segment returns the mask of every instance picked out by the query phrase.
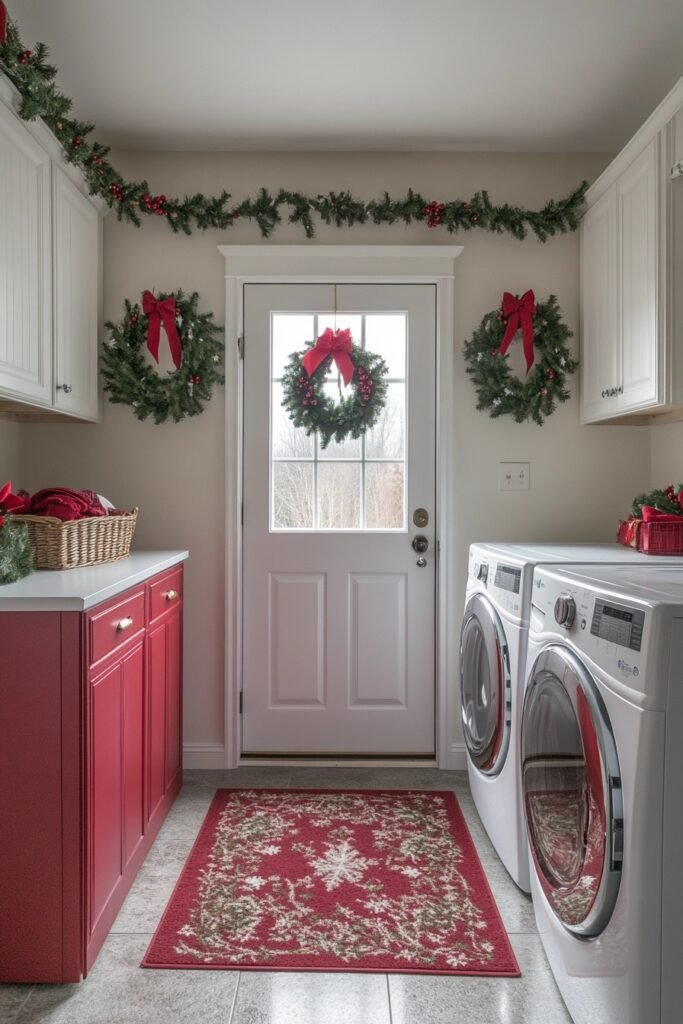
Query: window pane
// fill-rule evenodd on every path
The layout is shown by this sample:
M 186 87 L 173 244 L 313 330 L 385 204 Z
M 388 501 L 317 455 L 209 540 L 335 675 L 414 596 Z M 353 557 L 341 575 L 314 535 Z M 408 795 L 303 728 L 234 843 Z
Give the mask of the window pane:
M 325 329 L 329 327 L 333 330 L 341 330 L 350 329 L 353 343 L 360 346 L 362 338 L 362 315 L 339 312 L 335 315 L 334 313 L 319 315 L 318 322 L 318 333 L 322 334 Z
M 405 525 L 404 500 L 404 463 L 368 463 L 365 468 L 366 476 L 366 529 L 402 529 Z
M 336 463 L 321 463 L 318 468 L 318 509 L 320 529 L 360 529 L 360 498 L 361 468 L 360 464 Z
M 312 314 L 304 314 L 274 313 L 272 317 L 272 376 L 276 379 L 282 376 L 283 371 L 292 353 L 302 351 L 305 347 L 307 342 L 314 340 L 314 318 Z
M 406 378 L 406 314 L 395 314 L 366 314 L 366 336 L 365 349 L 381 356 L 388 365 L 390 377 L 399 378 Z
M 313 458 L 314 435 L 307 436 L 303 429 L 295 426 L 291 420 L 288 412 L 282 405 L 282 386 L 278 383 L 273 383 L 272 388 L 272 458 Z
M 405 457 L 405 384 L 389 384 L 386 403 L 379 420 L 371 430 L 366 433 L 365 453 L 367 458 L 389 458 L 396 459 Z
M 314 465 L 310 463 L 293 463 L 272 463 L 272 482 L 273 500 L 272 525 L 274 529 L 313 529 L 313 497 Z

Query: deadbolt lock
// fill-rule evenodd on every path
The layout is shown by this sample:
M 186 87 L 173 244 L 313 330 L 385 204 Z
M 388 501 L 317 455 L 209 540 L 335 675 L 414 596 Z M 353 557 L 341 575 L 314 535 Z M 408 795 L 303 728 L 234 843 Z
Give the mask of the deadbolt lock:
M 421 535 L 416 535 L 412 541 L 412 546 L 415 552 L 423 555 L 428 550 L 429 542 L 425 536 Z
M 429 519 L 429 515 L 426 509 L 422 508 L 416 508 L 413 514 L 413 522 L 416 527 L 422 529 L 428 525 Z

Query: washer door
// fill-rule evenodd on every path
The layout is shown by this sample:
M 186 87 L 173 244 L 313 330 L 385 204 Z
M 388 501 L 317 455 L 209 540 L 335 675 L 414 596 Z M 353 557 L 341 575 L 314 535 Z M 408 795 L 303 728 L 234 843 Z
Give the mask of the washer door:
M 530 673 L 524 702 L 522 722 L 522 784 L 528 837 L 538 879 L 552 910 L 570 933 L 588 938 L 600 935 L 611 918 L 620 885 L 623 854 L 623 811 L 620 770 L 615 742 L 607 712 L 595 682 L 578 658 L 562 645 L 549 645 L 540 652 Z
M 504 632 L 498 616 L 491 602 L 483 594 L 476 594 L 466 604 L 461 633 L 460 666 L 461 682 L 461 715 L 465 742 L 472 762 L 479 771 L 487 775 L 497 775 L 502 768 L 508 751 L 510 734 L 511 686 L 508 649 Z

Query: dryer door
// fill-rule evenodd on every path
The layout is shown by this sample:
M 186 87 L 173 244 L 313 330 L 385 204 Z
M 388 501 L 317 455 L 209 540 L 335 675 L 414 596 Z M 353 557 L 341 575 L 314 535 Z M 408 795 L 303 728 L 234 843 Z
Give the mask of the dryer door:
M 524 703 L 522 721 L 522 783 L 528 838 L 538 880 L 554 913 L 571 933 L 589 938 L 601 934 L 610 919 L 617 899 L 621 875 L 623 848 L 623 819 L 621 779 L 615 741 L 603 700 L 593 678 L 575 655 L 563 645 L 549 645 L 540 652 L 530 673 Z
M 461 715 L 465 741 L 470 758 L 477 769 L 486 775 L 497 775 L 502 768 L 508 751 L 510 734 L 511 685 L 508 649 L 502 625 L 493 605 L 484 594 L 475 594 L 466 604 L 461 633 L 460 665 L 461 683 Z

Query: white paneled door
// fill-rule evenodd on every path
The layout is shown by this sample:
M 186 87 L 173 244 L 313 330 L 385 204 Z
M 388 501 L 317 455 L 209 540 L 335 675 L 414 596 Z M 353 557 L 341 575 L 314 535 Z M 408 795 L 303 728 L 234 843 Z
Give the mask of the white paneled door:
M 252 755 L 352 755 L 418 756 L 434 754 L 435 575 L 436 571 L 435 490 L 435 286 L 426 284 L 246 284 L 244 300 L 244 371 L 243 690 L 242 751 Z M 317 438 L 294 426 L 282 406 L 281 376 L 290 354 L 301 350 L 328 327 L 351 330 L 354 343 L 384 357 L 389 369 L 388 399 L 379 423 L 361 438 L 322 448 Z M 331 397 L 343 393 L 343 384 L 332 367 L 326 385 Z M 429 544 L 423 554 L 411 546 L 418 536 Z

